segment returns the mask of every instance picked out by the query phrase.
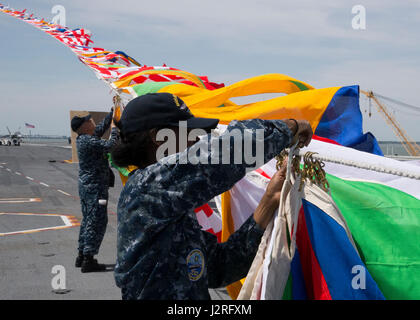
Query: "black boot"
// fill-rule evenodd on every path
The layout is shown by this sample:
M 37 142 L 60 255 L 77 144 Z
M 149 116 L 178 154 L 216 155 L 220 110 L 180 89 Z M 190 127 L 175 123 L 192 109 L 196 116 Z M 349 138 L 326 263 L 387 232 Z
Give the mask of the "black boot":
M 79 252 L 79 253 L 76 259 L 75 263 L 75 267 L 80 268 L 82 265 L 84 258 L 84 256 L 82 252 Z
M 93 272 L 102 271 L 106 270 L 106 266 L 103 264 L 99 264 L 96 259 L 92 258 L 94 257 L 90 255 L 85 255 L 81 266 L 81 271 L 82 273 Z

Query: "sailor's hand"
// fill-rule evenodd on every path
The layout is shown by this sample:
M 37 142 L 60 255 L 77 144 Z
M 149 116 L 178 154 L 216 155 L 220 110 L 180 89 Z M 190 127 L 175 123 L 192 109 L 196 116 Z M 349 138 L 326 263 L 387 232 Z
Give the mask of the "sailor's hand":
M 271 220 L 276 210 L 278 209 L 279 205 L 281 191 L 286 177 L 286 167 L 287 163 L 285 160 L 282 165 L 280 170 L 275 173 L 271 179 L 261 200 L 259 204 L 254 213 L 254 219 L 259 226 L 263 229 L 265 229 Z
M 280 170 L 279 170 L 274 174 L 269 183 L 266 189 L 265 194 L 265 195 L 268 199 L 268 200 L 278 207 L 280 198 L 281 191 L 283 186 L 283 184 L 286 178 L 287 160 L 284 160 L 281 166 Z
M 115 127 L 117 126 L 115 126 L 114 117 L 115 113 L 114 111 L 114 107 L 111 107 L 111 112 L 110 110 L 112 120 L 111 125 L 111 129 Z
M 298 125 L 298 129 L 296 135 L 297 139 L 299 142 L 298 144 L 299 148 L 303 148 L 304 146 L 308 146 L 311 140 L 313 135 L 313 131 L 311 127 L 309 122 L 306 120 L 297 120 Z
M 299 148 L 303 148 L 304 146 L 308 146 L 312 138 L 313 134 L 312 128 L 307 120 L 283 119 L 285 120 L 283 120 L 292 132 L 293 136 L 292 146 L 293 145 L 297 143 L 295 142 L 298 142 L 298 146 Z

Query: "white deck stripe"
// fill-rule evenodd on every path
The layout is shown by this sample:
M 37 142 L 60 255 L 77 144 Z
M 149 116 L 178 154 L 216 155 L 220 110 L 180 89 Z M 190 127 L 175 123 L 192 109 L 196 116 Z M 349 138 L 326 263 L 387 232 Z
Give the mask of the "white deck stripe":
M 63 221 L 66 226 L 72 226 L 72 224 L 68 218 L 67 216 L 61 216 L 61 217 Z
M 66 192 L 63 191 L 59 189 L 57 189 L 57 191 L 64 194 L 68 196 L 72 196 Z
M 26 233 L 31 233 L 39 231 L 48 230 L 56 230 L 60 229 L 67 228 L 67 226 L 56 226 L 54 227 L 50 227 L 34 229 L 30 229 L 26 230 L 16 231 L 5 233 L 0 233 L 0 236 L 13 235 L 13 234 Z
M 29 199 L 27 200 L 0 200 L 0 203 L 23 203 L 34 202 L 38 202 L 35 200 Z
M 64 229 L 69 227 L 76 226 L 70 220 L 68 216 L 66 216 L 58 214 L 47 214 L 25 213 L 8 213 L 0 212 L 0 215 L 9 215 L 30 216 L 44 216 L 48 217 L 53 216 L 61 217 L 61 218 L 64 223 L 64 225 L 41 228 L 23 230 L 4 233 L 0 233 L 0 236 L 4 236 L 18 234 L 23 234 L 30 233 L 47 230 L 57 230 Z

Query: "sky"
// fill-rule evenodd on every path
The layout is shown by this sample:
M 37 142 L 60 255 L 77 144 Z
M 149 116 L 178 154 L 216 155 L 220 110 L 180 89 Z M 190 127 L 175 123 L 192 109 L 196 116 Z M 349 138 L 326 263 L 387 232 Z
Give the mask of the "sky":
M 314 1 L 250 0 L 200 1 L 186 0 L 166 1 L 121 0 L 117 2 L 106 0 L 61 0 L 0 0 L 15 9 L 24 9 L 38 17 L 51 21 L 55 14 L 50 11 L 54 5 L 62 5 L 66 10 L 66 25 L 71 28 L 82 27 L 91 31 L 94 45 L 112 51 L 122 50 L 145 65 L 166 65 L 209 77 L 209 81 L 222 82 L 228 85 L 246 78 L 268 73 L 285 74 L 310 84 L 316 88 L 353 85 L 420 107 L 420 32 L 420 1 L 403 0 L 399 1 L 377 0 L 338 1 L 334 0 Z M 81 63 L 71 51 L 47 34 L 13 17 L 0 13 L 1 64 L 0 79 L 0 134 L 6 133 L 6 125 L 13 131 L 20 129 L 26 135 L 25 122 L 35 125 L 32 134 L 70 135 L 69 110 L 108 111 L 112 105 L 112 95 L 108 87 L 94 75 L 92 71 Z M 361 98 L 361 105 L 365 131 L 370 131 L 380 140 L 397 140 L 392 130 L 372 105 L 372 117 L 368 117 L 367 99 Z M 392 113 L 411 138 L 420 141 L 420 112 L 413 114 L 393 106 Z M 352 21 L 356 14 L 351 11 L 354 5 L 362 5 L 366 11 L 366 29 L 358 30 L 352 29 Z

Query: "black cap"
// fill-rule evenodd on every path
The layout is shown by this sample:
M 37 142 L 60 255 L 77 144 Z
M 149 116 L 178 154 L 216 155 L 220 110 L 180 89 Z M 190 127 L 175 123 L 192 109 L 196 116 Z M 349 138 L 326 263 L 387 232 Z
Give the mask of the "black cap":
M 124 134 L 156 128 L 162 128 L 166 126 L 179 126 L 179 121 L 186 121 L 187 128 L 193 128 L 212 129 L 216 127 L 219 121 L 218 119 L 202 118 L 194 117 L 183 101 L 175 95 L 168 93 L 150 93 L 132 99 L 125 107 L 119 122 L 120 131 Z
M 89 115 L 88 115 L 84 117 L 74 116 L 71 121 L 71 126 L 72 130 L 76 132 L 84 122 L 89 120 L 91 117 L 90 113 Z

